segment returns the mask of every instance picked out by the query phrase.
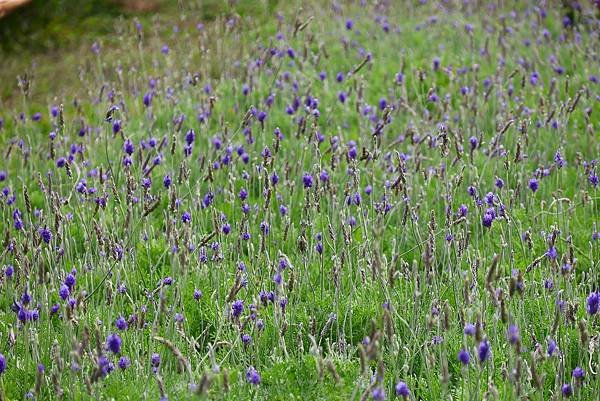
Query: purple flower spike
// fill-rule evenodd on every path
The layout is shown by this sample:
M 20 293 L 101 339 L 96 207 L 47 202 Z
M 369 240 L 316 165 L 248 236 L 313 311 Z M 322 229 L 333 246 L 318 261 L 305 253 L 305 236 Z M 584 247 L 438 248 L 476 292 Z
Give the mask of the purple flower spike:
M 586 310 L 589 315 L 594 315 L 598 312 L 600 304 L 600 293 L 598 292 L 593 292 L 588 296 L 586 304 Z
M 118 334 L 113 333 L 108 336 L 106 342 L 107 348 L 112 352 L 118 355 L 121 351 L 121 347 L 122 343 L 121 339 Z
M 252 385 L 256 385 L 260 384 L 261 380 L 261 378 L 258 372 L 254 367 L 250 366 L 247 370 L 246 375 L 246 379 L 248 383 Z
M 485 341 L 481 341 L 478 347 L 478 353 L 479 359 L 481 363 L 485 362 L 489 357 L 491 353 L 490 350 L 490 345 L 488 341 L 484 340 Z
M 5 372 L 7 368 L 7 364 L 5 356 L 1 353 L 0 354 L 0 375 L 4 373 Z
M 536 178 L 532 178 L 531 180 L 530 178 L 528 185 L 530 189 L 532 192 L 536 192 L 537 191 L 539 186 L 538 181 Z
M 306 172 L 303 176 L 303 184 L 305 189 L 311 188 L 313 185 L 313 177 L 311 174 L 307 173 Z
M 410 394 L 410 391 L 407 384 L 405 382 L 401 381 L 396 384 L 395 388 L 395 392 L 397 396 L 401 396 L 405 399 L 407 399 Z
M 469 364 L 470 360 L 470 355 L 468 351 L 464 349 L 461 349 L 458 354 L 458 360 L 465 366 Z

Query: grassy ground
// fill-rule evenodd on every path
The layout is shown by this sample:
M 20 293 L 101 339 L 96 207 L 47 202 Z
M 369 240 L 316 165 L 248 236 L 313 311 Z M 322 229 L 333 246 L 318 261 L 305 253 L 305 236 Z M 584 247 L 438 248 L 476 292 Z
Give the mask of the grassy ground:
M 0 99 L 5 103 L 11 102 L 19 92 L 16 83 L 16 77 L 25 73 L 32 77 L 36 85 L 31 94 L 35 100 L 44 101 L 46 96 L 68 88 L 72 91 L 82 89 L 78 77 L 82 59 L 89 57 L 90 47 L 97 40 L 110 48 L 119 46 L 119 32 L 130 29 L 136 20 L 145 26 L 152 26 L 159 31 L 154 32 L 159 38 L 170 36 L 174 27 L 195 27 L 197 23 L 212 24 L 216 19 L 234 16 L 251 16 L 256 24 L 266 20 L 277 4 L 279 0 L 243 1 L 228 2 L 217 0 L 188 1 L 184 3 L 173 0 L 150 0 L 146 1 L 124 0 L 83 0 L 79 1 L 57 0 L 34 0 L 28 6 L 18 9 L 3 19 L 0 25 L 0 55 L 2 59 L 2 75 L 4 79 L 0 83 Z M 57 80 L 56 71 L 63 72 Z
M 0 351 L 7 364 L 0 377 L 4 399 L 122 399 L 331 400 L 400 398 L 419 400 L 595 399 L 600 390 L 600 321 L 594 307 L 599 282 L 598 185 L 598 21 L 590 8 L 573 14 L 572 24 L 565 23 L 563 9 L 541 9 L 518 3 L 515 9 L 479 8 L 464 3 L 384 5 L 292 3 L 240 2 L 157 3 L 161 14 L 132 14 L 112 4 L 99 12 L 92 4 L 68 10 L 94 24 L 87 30 L 65 18 L 60 6 L 40 28 L 25 29 L 17 13 L 9 23 L 28 35 L 3 49 L 7 67 L 2 73 L 1 147 L 3 244 L 0 302 Z M 468 365 L 458 359 L 460 349 L 470 354 Z M 7 82 L 20 74 L 20 90 Z M 572 376 L 578 366 L 586 373 L 582 379 Z M 399 383 L 406 383 L 411 394 L 403 396 Z M 24 57 L 33 40 L 40 46 Z M 124 370 L 119 367 L 121 357 L 131 362 Z M 53 30 L 72 34 L 51 36 Z

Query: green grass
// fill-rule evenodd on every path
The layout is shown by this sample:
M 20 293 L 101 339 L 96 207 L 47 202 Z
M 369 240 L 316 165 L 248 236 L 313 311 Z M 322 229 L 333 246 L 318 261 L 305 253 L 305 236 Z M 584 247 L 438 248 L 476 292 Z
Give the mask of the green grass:
M 1 46 L 6 62 L 0 86 L 2 163 L 15 204 L 3 195 L 0 201 L 6 252 L 0 253 L 0 332 L 8 369 L 0 376 L 6 400 L 19 400 L 35 388 L 37 364 L 46 366 L 38 399 L 58 399 L 56 386 L 64 390 L 64 399 L 160 399 L 160 380 L 169 399 L 276 400 L 325 400 L 372 399 L 372 390 L 380 386 L 392 400 L 397 381 L 407 382 L 414 400 L 555 399 L 577 365 L 586 369 L 584 386 L 574 388 L 574 400 L 593 400 L 600 390 L 598 353 L 581 344 L 577 324 L 584 320 L 591 338 L 599 338 L 598 317 L 586 314 L 586 297 L 598 288 L 598 240 L 592 240 L 600 214 L 597 189 L 589 183 L 590 163 L 599 154 L 597 102 L 598 88 L 588 77 L 596 72 L 588 55 L 598 51 L 597 28 L 579 24 L 580 39 L 561 26 L 562 10 L 550 9 L 545 20 L 525 17 L 526 3 L 518 4 L 518 19 L 507 18 L 513 33 L 504 37 L 506 54 L 497 39 L 501 16 L 511 11 L 458 7 L 442 12 L 433 5 L 379 8 L 347 2 L 341 12 L 317 2 L 159 2 L 159 14 L 134 15 L 110 2 L 50 2 L 12 14 L 0 32 L 0 40 L 17 31 L 18 41 Z M 120 336 L 132 366 L 89 384 L 101 350 L 116 365 L 118 358 L 102 347 L 118 316 L 137 318 Z M 463 334 L 464 325 L 480 319 L 493 356 L 481 365 L 477 359 L 478 340 Z M 38 321 L 21 324 L 10 306 L 26 291 L 40 308 Z M 367 104 L 376 110 L 381 97 L 394 106 L 381 136 L 371 135 L 383 112 L 372 122 L 361 114 Z M 77 269 L 76 307 L 70 312 L 58 292 L 70 270 Z M 285 112 L 296 94 L 304 104 L 307 94 L 318 99 L 319 119 L 300 110 L 292 117 Z M 497 196 L 493 207 L 505 206 L 507 215 L 486 228 L 481 224 L 490 190 Z M 527 267 L 548 250 L 547 235 L 557 228 L 557 262 L 544 257 L 528 272 Z M 176 354 L 155 337 L 168 338 L 189 363 L 189 371 L 179 373 Z M 111 104 L 120 105 L 113 117 L 122 121 L 122 130 L 115 136 L 104 117 Z M 335 74 L 354 70 L 368 51 L 373 57 L 356 74 L 337 84 Z M 84 147 L 65 168 L 56 168 L 57 158 L 69 155 L 71 143 Z M 31 90 L 23 97 L 14 84 L 14 77 L 27 72 Z M 194 395 L 189 385 L 200 383 L 205 374 L 212 380 L 206 396 Z M 521 352 L 506 340 L 511 323 L 520 328 Z M 122 167 L 126 138 L 136 143 L 130 168 Z M 292 265 L 281 272 L 283 285 L 277 286 L 272 279 L 284 254 Z M 193 157 L 184 157 L 185 133 L 195 129 Z M 232 300 L 244 300 L 244 312 L 239 322 L 230 316 Z M 245 378 L 249 365 L 260 371 L 261 385 L 251 386 Z M 269 113 L 264 125 L 245 114 L 253 106 Z M 49 113 L 50 105 L 64 105 L 64 128 Z M 157 81 L 151 107 L 142 105 L 151 77 Z M 463 368 L 456 357 L 461 347 L 471 351 L 472 364 Z M 37 229 L 49 226 L 54 237 L 49 245 L 42 242 Z M 168 142 L 162 150 L 140 145 L 152 137 Z M 560 356 L 545 357 L 549 338 L 556 340 Z M 453 217 L 461 203 L 468 206 L 468 216 L 458 224 Z M 560 272 L 571 251 L 577 260 L 570 274 Z M 74 187 L 83 179 L 97 192 L 81 195 Z M 507 321 L 487 288 L 502 294 Z M 19 207 L 25 227 L 19 231 L 14 227 L 13 210 Z M 314 175 L 315 185 L 308 191 L 301 186 L 304 172 Z M 357 141 L 359 159 L 347 158 L 347 143 Z M 494 281 L 488 284 L 488 271 L 495 254 L 499 255 Z M 567 72 L 557 76 L 548 60 L 552 54 Z M 543 388 L 535 389 L 530 368 L 534 360 Z M 557 299 L 567 303 L 553 332 Z M 397 190 L 390 187 L 399 175 L 400 157 L 405 181 Z M 275 303 L 262 305 L 262 291 L 274 291 Z M 161 355 L 159 374 L 152 373 L 151 354 Z M 247 189 L 249 212 L 243 213 L 239 192 Z M 347 195 L 362 194 L 361 205 L 346 205 Z M 244 165 L 237 153 L 239 144 L 249 153 L 250 162 Z M 143 167 L 160 154 L 162 162 L 149 173 Z M 559 149 L 567 165 L 556 169 L 553 159 Z M 469 137 L 480 137 L 480 146 L 470 155 Z M 371 349 L 364 372 L 361 368 L 361 349 Z M 329 171 L 329 184 L 316 184 L 321 170 Z M 543 84 L 532 86 L 528 79 L 535 68 Z M 534 43 L 546 27 L 553 41 Z M 250 314 L 250 303 L 265 326 L 261 330 Z M 526 186 L 537 174 L 540 188 L 534 193 Z M 492 148 L 496 136 L 510 119 L 513 123 Z M 222 214 L 231 225 L 230 235 L 222 233 Z M 284 54 L 283 58 L 265 56 L 271 46 Z M 278 145 L 272 132 L 278 126 L 285 137 Z M 308 119 L 304 133 L 298 128 L 297 115 Z M 444 150 L 441 122 L 447 127 L 448 149 Z M 181 223 L 182 211 L 191 211 L 192 223 Z M 458 75 L 457 69 L 477 64 L 477 70 Z M 486 77 L 493 83 L 489 98 L 484 99 Z M 229 165 L 222 160 L 228 145 L 233 147 Z M 202 200 L 211 191 L 215 202 L 206 208 Z M 380 214 L 383 195 L 393 208 Z M 316 252 L 317 234 L 322 234 L 323 254 Z M 50 316 L 49 308 L 60 302 L 60 315 Z M 383 32 L 380 17 L 390 21 L 390 33 Z M 166 173 L 174 180 L 169 190 L 162 185 Z M 98 56 L 89 49 L 95 40 L 102 46 Z M 343 27 L 350 16 L 356 24 L 351 32 Z M 136 16 L 144 27 L 140 36 L 133 24 Z M 475 24 L 472 37 L 465 32 L 465 22 Z M 267 145 L 273 156 L 268 161 L 260 154 Z M 466 190 L 475 185 L 480 205 Z M 116 245 L 125 249 L 122 260 L 115 258 Z M 344 105 L 337 98 L 341 89 L 349 95 Z M 160 196 L 157 208 L 149 214 L 144 211 Z M 261 222 L 268 221 L 270 234 L 261 234 Z M 441 59 L 441 70 L 431 69 L 435 56 Z M 317 130 L 327 137 L 321 145 L 315 141 Z M 523 289 L 513 292 L 520 271 Z M 244 332 L 252 337 L 251 345 L 241 343 Z M 153 178 L 147 190 L 141 186 L 145 176 Z M 173 277 L 173 285 L 160 287 L 165 277 Z M 290 46 L 297 52 L 293 61 L 285 53 Z M 553 291 L 544 288 L 546 279 L 554 279 Z M 97 206 L 97 197 L 106 197 L 106 208 Z M 396 85 L 395 75 L 403 71 L 404 82 Z M 426 100 L 433 88 L 440 101 Z M 43 114 L 40 122 L 30 121 L 34 112 Z M 204 293 L 200 301 L 193 298 L 195 288 Z M 459 95 L 462 86 L 470 87 L 469 96 Z M 504 179 L 504 188 L 494 187 L 497 177 Z M 241 94 L 245 83 L 252 89 L 247 97 Z M 268 95 L 275 94 L 272 107 L 265 105 Z M 276 186 L 269 182 L 274 172 L 280 177 Z M 199 246 L 205 246 L 206 262 L 200 258 Z M 286 216 L 279 215 L 280 204 L 289 208 Z M 220 150 L 213 147 L 216 136 L 223 142 Z M 521 234 L 530 231 L 532 248 Z M 3 273 L 13 264 L 14 278 Z M 210 110 L 202 124 L 196 116 Z M 173 120 L 184 113 L 180 129 Z M 556 87 L 550 95 L 550 80 L 556 78 Z M 246 283 L 230 298 L 242 278 Z M 568 112 L 579 92 L 578 106 Z M 363 148 L 372 158 L 362 161 Z M 520 57 L 534 66 L 522 67 Z

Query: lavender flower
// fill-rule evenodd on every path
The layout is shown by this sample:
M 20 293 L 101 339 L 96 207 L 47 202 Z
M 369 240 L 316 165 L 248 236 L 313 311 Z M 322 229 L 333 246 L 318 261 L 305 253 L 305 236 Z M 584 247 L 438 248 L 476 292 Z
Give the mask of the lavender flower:
M 558 256 L 558 254 L 556 248 L 553 246 L 547 250 L 546 255 L 549 258 L 547 259 L 556 260 Z
M 528 185 L 530 189 L 532 192 L 536 192 L 538 189 L 538 185 L 539 187 L 538 181 L 536 178 L 532 178 L 531 180 L 530 178 Z
M 161 362 L 161 359 L 159 354 L 157 353 L 153 353 L 151 356 L 151 364 L 154 368 L 158 368 Z
M 118 318 L 117 319 L 115 322 L 115 326 L 120 330 L 126 330 L 128 327 L 128 323 L 122 316 Z
M 170 175 L 165 175 L 163 180 L 163 184 L 165 188 L 169 188 L 170 187 L 172 183 L 172 179 L 171 179 Z
M 113 333 L 108 336 L 106 342 L 107 348 L 112 352 L 118 355 L 121 351 L 121 346 L 122 342 L 121 339 L 118 334 Z
M 490 228 L 494 219 L 494 218 L 493 214 L 487 212 L 483 215 L 482 222 L 483 226 L 489 228 Z
M 517 326 L 513 325 L 510 325 L 508 329 L 507 334 L 507 338 L 510 343 L 514 345 L 515 344 L 519 342 L 520 340 L 519 330 Z
M 372 395 L 374 401 L 384 401 L 386 400 L 386 396 L 385 391 L 383 387 L 378 387 L 374 389 Z
M 43 241 L 47 244 L 49 244 L 52 239 L 52 233 L 49 229 L 44 227 L 39 229 L 38 232 Z
M 410 392 L 410 391 L 406 383 L 402 381 L 401 381 L 396 384 L 395 389 L 395 394 L 404 398 L 405 399 L 409 398 Z
M 242 313 L 244 308 L 243 301 L 239 300 L 237 300 L 233 302 L 232 307 L 232 313 L 233 317 L 238 318 Z
M 572 370 L 572 377 L 576 379 L 577 380 L 581 380 L 585 377 L 585 373 L 584 369 L 579 366 Z
M 489 357 L 491 352 L 490 351 L 490 345 L 488 341 L 484 340 L 479 343 L 478 349 L 478 353 L 479 359 L 481 363 L 485 362 Z
M 548 342 L 547 356 L 550 357 L 554 355 L 557 349 L 557 346 L 555 341 L 551 339 Z
M 256 385 L 260 384 L 261 380 L 261 378 L 258 372 L 254 367 L 251 366 L 247 369 L 246 374 L 246 380 L 249 384 Z
M 466 325 L 465 323 L 465 327 L 463 331 L 465 334 L 466 335 L 470 336 L 474 336 L 477 329 L 475 325 L 471 323 L 467 323 Z
M 123 356 L 119 359 L 118 363 L 118 367 L 123 370 L 128 369 L 126 368 L 130 367 L 131 363 L 129 358 L 125 356 Z
M 465 366 L 469 364 L 470 360 L 470 355 L 468 351 L 464 349 L 461 349 L 458 354 L 458 360 Z
M 586 303 L 586 310 L 589 315 L 594 315 L 599 312 L 598 311 L 600 306 L 600 292 L 592 292 L 588 297 Z
M 313 176 L 308 173 L 305 173 L 303 176 L 303 180 L 304 188 L 306 188 L 307 189 L 312 187 L 313 185 Z

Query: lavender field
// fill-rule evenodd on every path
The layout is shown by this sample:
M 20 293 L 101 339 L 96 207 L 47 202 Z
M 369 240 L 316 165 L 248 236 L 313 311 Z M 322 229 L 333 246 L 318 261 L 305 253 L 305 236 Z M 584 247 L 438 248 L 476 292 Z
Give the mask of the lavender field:
M 105 33 L 81 38 L 84 52 L 40 58 L 34 69 L 24 53 L 5 56 L 0 103 L 0 400 L 587 400 L 600 400 L 600 23 L 600 4 L 596 1 L 489 2 L 459 1 L 231 1 L 208 18 L 194 2 L 172 2 L 172 14 L 114 17 Z

